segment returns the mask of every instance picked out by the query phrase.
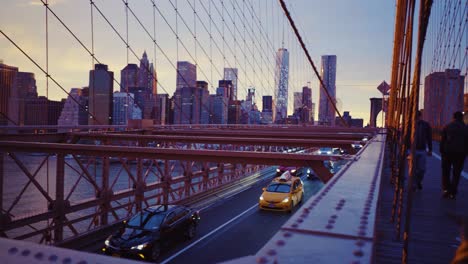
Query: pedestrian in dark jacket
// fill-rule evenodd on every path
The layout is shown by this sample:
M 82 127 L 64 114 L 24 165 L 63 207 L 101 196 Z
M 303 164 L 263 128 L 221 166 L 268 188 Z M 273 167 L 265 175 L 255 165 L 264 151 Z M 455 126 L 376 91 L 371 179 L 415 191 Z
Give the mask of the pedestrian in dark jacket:
M 464 161 L 468 151 L 468 128 L 463 122 L 463 114 L 459 111 L 454 113 L 453 117 L 453 121 L 445 126 L 442 132 L 442 138 L 440 144 L 440 151 L 442 158 L 442 179 L 443 197 L 447 198 L 455 199 L 462 170 L 464 165 Z M 453 178 L 450 177 L 450 172 L 453 165 Z
M 415 164 L 414 162 L 415 170 L 415 176 L 416 182 L 414 188 L 422 189 L 422 183 L 424 176 L 426 168 L 426 156 L 432 156 L 432 130 L 428 122 L 421 119 L 422 114 L 421 111 L 417 111 L 416 116 L 417 123 L 416 121 L 415 146 Z

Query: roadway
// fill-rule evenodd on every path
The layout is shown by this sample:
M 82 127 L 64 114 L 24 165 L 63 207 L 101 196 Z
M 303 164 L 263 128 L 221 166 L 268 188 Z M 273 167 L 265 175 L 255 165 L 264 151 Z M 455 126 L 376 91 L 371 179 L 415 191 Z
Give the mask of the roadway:
M 197 235 L 192 241 L 184 241 L 163 251 L 159 261 L 162 263 L 215 263 L 254 254 L 270 239 L 289 218 L 292 215 L 285 212 L 274 212 L 260 211 L 258 208 L 258 199 L 262 192 L 261 188 L 265 186 L 272 180 L 273 174 L 270 173 L 265 175 L 263 179 L 254 184 L 249 188 L 230 197 L 222 199 L 206 208 L 200 208 L 201 220 L 197 231 Z M 308 180 L 302 176 L 304 184 L 304 201 L 314 195 L 323 185 L 319 180 Z M 294 213 L 303 203 L 295 207 Z

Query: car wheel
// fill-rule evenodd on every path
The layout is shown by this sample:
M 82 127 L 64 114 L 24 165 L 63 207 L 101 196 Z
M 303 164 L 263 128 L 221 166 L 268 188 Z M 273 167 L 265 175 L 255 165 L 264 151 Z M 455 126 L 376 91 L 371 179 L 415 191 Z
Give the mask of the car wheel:
M 161 247 L 159 243 L 160 242 L 155 242 L 153 245 L 151 252 L 151 259 L 154 261 L 156 261 L 159 257 L 161 253 Z
M 186 238 L 189 240 L 193 239 L 195 237 L 196 233 L 196 225 L 193 223 L 191 223 L 188 227 L 186 231 Z
M 290 210 L 289 208 L 288 213 L 292 213 L 292 211 L 294 207 L 294 201 L 292 200 L 290 204 Z

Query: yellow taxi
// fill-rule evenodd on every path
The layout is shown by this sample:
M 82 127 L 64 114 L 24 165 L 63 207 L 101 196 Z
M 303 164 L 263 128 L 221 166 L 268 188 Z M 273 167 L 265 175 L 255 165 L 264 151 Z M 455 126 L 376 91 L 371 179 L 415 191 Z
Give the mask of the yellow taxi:
M 259 199 L 259 208 L 265 210 L 284 211 L 291 212 L 295 206 L 301 202 L 303 198 L 304 192 L 303 184 L 300 178 L 292 176 L 290 172 L 286 171 L 279 177 L 274 179 L 268 186 L 263 188 L 263 192 Z

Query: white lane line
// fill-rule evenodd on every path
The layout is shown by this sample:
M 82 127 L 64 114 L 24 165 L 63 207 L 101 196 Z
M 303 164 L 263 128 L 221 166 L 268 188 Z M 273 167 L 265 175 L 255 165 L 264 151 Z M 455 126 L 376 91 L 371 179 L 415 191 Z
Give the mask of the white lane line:
M 432 155 L 436 158 L 440 160 L 441 160 L 441 156 L 436 153 L 433 152 Z M 468 173 L 467 173 L 464 171 L 462 171 L 461 175 L 468 180 Z
M 165 264 L 177 257 L 200 242 L 218 231 L 229 224 L 238 219 L 254 208 L 258 207 L 258 203 L 256 203 L 256 204 L 250 207 L 246 210 L 232 219 L 213 230 L 212 231 L 196 241 L 186 247 L 173 255 L 162 262 L 159 264 Z

